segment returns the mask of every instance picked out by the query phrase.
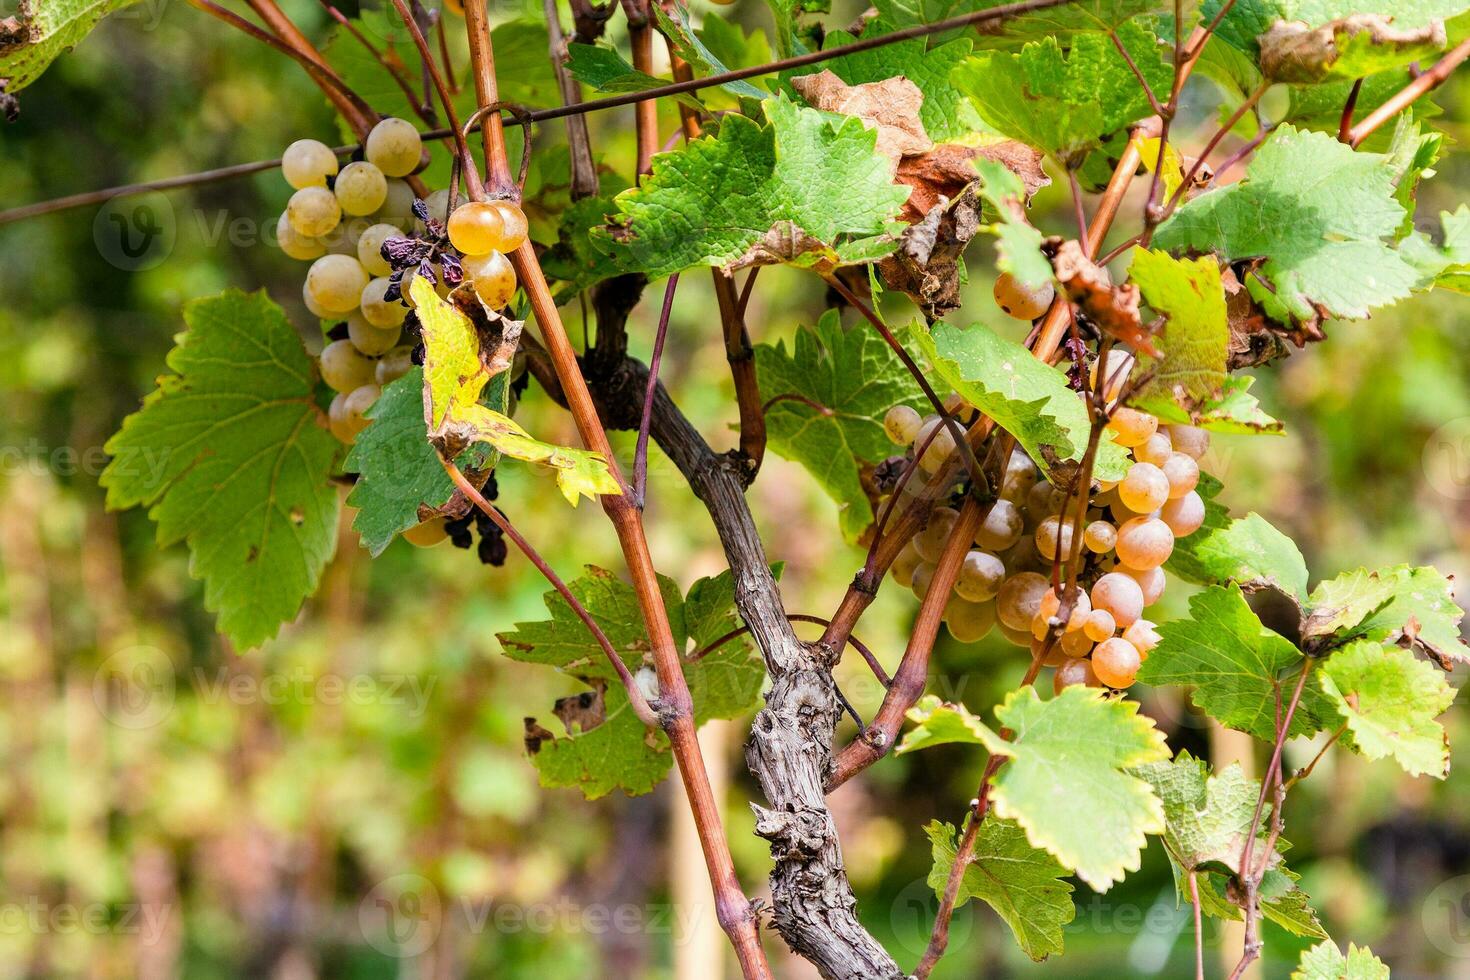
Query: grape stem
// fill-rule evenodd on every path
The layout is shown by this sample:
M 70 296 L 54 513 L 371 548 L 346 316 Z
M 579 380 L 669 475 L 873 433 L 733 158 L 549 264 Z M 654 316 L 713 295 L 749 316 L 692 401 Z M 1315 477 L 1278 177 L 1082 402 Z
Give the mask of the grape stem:
M 330 17 L 353 37 L 393 79 L 424 124 L 430 127 L 438 126 L 438 118 L 431 101 L 424 99 L 415 92 L 398 65 L 388 58 L 329 0 L 318 0 L 319 4 Z
M 1421 97 L 1445 82 L 1459 65 L 1470 58 L 1470 38 L 1466 38 L 1429 69 L 1415 78 L 1406 86 L 1374 110 L 1361 122 L 1348 131 L 1348 142 L 1355 149 L 1387 121 Z
M 653 348 L 649 364 L 649 372 L 642 414 L 635 447 L 633 482 L 633 498 L 637 507 L 641 510 L 645 504 L 647 477 L 647 460 L 650 426 L 657 387 L 660 366 L 679 274 L 675 273 L 668 278 Z
M 451 94 L 438 67 L 424 34 L 404 0 L 393 0 L 394 5 L 410 34 L 418 51 L 423 68 L 431 80 L 445 111 L 446 118 L 453 133 L 457 154 L 470 197 L 479 201 L 483 196 L 483 186 L 478 168 L 461 129 Z M 457 188 L 450 187 L 452 198 Z
M 441 456 L 441 464 L 460 492 L 485 514 L 522 552 L 552 586 L 591 633 L 622 682 L 635 714 L 647 727 L 659 726 L 659 715 L 646 699 L 632 674 L 623 660 L 615 651 L 609 639 L 596 621 L 560 577 L 538 552 L 497 508 L 491 504 L 469 480 L 454 462 Z
M 870 648 L 850 634 L 845 641 L 856 650 L 868 665 L 876 678 L 885 688 L 894 683 Z M 714 640 L 687 656 L 686 661 L 690 663 L 696 662 L 725 644 L 750 632 L 751 628 L 747 625 L 743 625 Z M 786 619 L 793 622 L 810 623 L 825 626 L 829 625 L 829 620 L 814 615 L 787 613 Z

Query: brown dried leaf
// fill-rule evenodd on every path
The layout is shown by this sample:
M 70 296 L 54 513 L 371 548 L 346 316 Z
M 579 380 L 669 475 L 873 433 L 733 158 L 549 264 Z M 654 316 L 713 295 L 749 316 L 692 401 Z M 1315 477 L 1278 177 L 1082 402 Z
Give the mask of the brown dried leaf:
M 558 699 L 554 704 L 553 713 L 561 720 L 569 735 L 588 731 L 604 723 L 606 719 L 605 695 L 605 685 L 599 681 L 594 689 Z
M 1142 325 L 1139 310 L 1140 295 L 1135 284 L 1114 285 L 1107 270 L 1089 259 L 1077 240 L 1067 240 L 1057 245 L 1052 260 L 1057 278 L 1072 301 L 1091 323 L 1136 350 L 1157 358 L 1162 356 L 1152 344 L 1150 333 Z
M 725 266 L 726 270 L 732 272 L 751 266 L 782 264 L 794 261 L 801 256 L 811 253 L 825 253 L 830 251 L 829 247 L 791 221 L 783 220 L 777 222 L 741 256 Z M 828 262 L 818 262 L 817 267 L 828 271 L 832 265 Z
M 901 76 L 855 86 L 849 85 L 828 69 L 817 74 L 798 76 L 791 80 L 792 87 L 811 105 L 821 110 L 856 116 L 877 131 L 877 150 L 897 165 L 902 157 L 928 152 L 934 145 L 919 119 L 924 95 L 914 83 Z
M 972 187 L 966 187 L 952 204 L 943 195 L 922 219 L 904 231 L 899 249 L 879 262 L 878 271 L 886 286 L 905 293 L 920 307 L 931 322 L 960 306 L 959 260 L 981 223 L 980 206 Z
M 1261 68 L 1266 76 L 1276 81 L 1294 83 L 1312 83 L 1326 78 L 1342 53 L 1338 43 L 1351 39 L 1368 45 L 1395 48 L 1418 48 L 1441 49 L 1448 43 L 1443 21 L 1432 21 L 1420 27 L 1402 30 L 1392 27 L 1392 17 L 1379 14 L 1355 14 L 1314 27 L 1299 21 L 1276 21 L 1259 39 Z

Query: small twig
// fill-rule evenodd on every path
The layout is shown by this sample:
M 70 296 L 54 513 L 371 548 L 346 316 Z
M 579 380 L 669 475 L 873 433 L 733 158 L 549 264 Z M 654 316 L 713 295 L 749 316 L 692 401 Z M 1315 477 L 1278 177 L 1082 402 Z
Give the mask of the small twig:
M 444 18 L 441 11 L 435 18 L 435 28 L 438 42 L 440 57 L 443 63 L 443 73 L 452 94 L 458 95 L 461 89 L 448 44 Z
M 1177 208 L 1188 188 L 1192 186 L 1201 168 L 1211 153 L 1246 113 L 1254 107 L 1270 86 L 1269 80 L 1261 83 L 1232 114 L 1210 139 L 1164 208 L 1164 219 Z
M 869 648 L 854 636 L 850 635 L 845 639 L 860 655 L 871 669 L 875 677 L 886 688 L 892 684 L 892 680 Z M 696 662 L 725 644 L 749 632 L 751 627 L 743 625 L 711 641 L 685 658 L 686 663 Z M 788 621 L 808 623 L 825 626 L 830 624 L 829 620 L 813 615 L 788 613 L 785 617 Z
M 1470 38 L 1467 38 L 1449 52 L 1432 67 L 1415 78 L 1410 83 L 1371 112 L 1368 116 L 1349 131 L 1349 144 L 1356 149 L 1385 122 L 1418 99 L 1446 81 L 1458 66 L 1470 57 Z
M 1204 941 L 1202 925 L 1202 915 L 1196 871 L 1192 869 L 1189 873 L 1188 879 L 1193 910 L 1195 958 L 1195 970 L 1196 980 L 1205 980 L 1204 965 Z
M 418 51 L 424 69 L 428 74 L 443 106 L 450 127 L 453 131 L 457 152 L 471 198 L 478 201 L 483 195 L 483 185 L 478 167 L 470 151 L 460 127 L 452 96 L 436 63 L 423 33 L 404 0 L 393 0 L 394 5 L 410 34 Z
M 737 297 L 732 276 L 722 269 L 712 268 L 711 275 L 721 321 L 727 363 L 730 369 L 739 417 L 739 449 L 751 462 L 744 476 L 747 483 L 755 478 L 763 462 L 767 441 L 767 430 L 752 346 L 742 307 Z
M 438 125 L 438 119 L 431 103 L 422 100 L 402 74 L 397 65 L 374 45 L 355 25 L 352 21 L 328 0 L 318 0 L 319 4 L 332 19 L 352 36 L 395 81 L 425 125 L 433 127 Z
M 1165 107 L 1158 99 L 1134 59 L 1120 40 L 1115 30 L 1109 30 L 1109 37 L 1117 51 L 1122 57 L 1142 88 L 1155 114 L 1163 118 L 1166 113 Z
M 647 458 L 650 427 L 662 355 L 670 319 L 673 302 L 680 274 L 674 273 L 668 279 L 649 365 L 649 375 L 635 448 L 633 482 L 633 495 L 636 506 L 641 508 L 645 505 L 647 476 Z
M 452 460 L 441 457 L 441 464 L 458 489 L 480 509 L 522 552 L 553 587 L 592 634 L 621 680 L 635 714 L 648 727 L 658 727 L 659 721 L 657 713 L 644 697 L 634 677 L 599 625 L 565 583 L 537 551 L 498 509 L 494 507 L 468 479 Z
M 1285 789 L 1289 790 L 1302 780 L 1310 776 L 1327 752 L 1341 737 L 1348 730 L 1345 723 L 1327 739 L 1319 750 L 1306 766 L 1299 770 L 1288 779 L 1285 784 Z
M 1082 198 L 1082 193 L 1074 168 L 1068 167 L 1066 171 L 1074 210 L 1074 217 L 1078 227 L 1079 241 L 1085 243 L 1089 238 L 1088 225 Z
M 1338 135 L 1339 142 L 1351 143 L 1351 134 L 1353 118 L 1358 100 L 1364 83 L 1364 78 L 1360 77 L 1354 81 L 1347 97 L 1341 114 Z
M 585 115 L 567 116 L 566 126 L 568 149 L 571 165 L 571 196 L 574 201 L 596 196 L 599 190 L 600 180 L 590 146 L 590 138 Z M 567 48 L 556 0 L 542 0 L 548 29 L 549 56 L 563 103 L 574 104 L 582 100 L 581 83 L 572 75 L 565 62 Z
M 832 417 L 836 414 L 833 409 L 797 392 L 786 392 L 772 397 L 762 404 L 761 409 L 765 414 L 773 405 L 783 401 L 794 401 L 805 405 L 820 413 L 824 417 Z

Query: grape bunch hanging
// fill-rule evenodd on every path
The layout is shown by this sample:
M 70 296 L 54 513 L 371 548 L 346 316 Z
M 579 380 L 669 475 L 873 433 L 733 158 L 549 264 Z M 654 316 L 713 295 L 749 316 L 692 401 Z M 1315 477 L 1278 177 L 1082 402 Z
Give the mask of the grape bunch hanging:
M 303 286 L 303 301 L 310 312 L 331 326 L 319 358 L 321 378 L 336 393 L 328 409 L 329 429 L 343 443 L 351 445 L 368 423 L 365 414 L 388 383 L 406 374 L 421 357 L 405 336 L 417 333 L 408 286 L 413 275 L 424 276 L 442 297 L 461 287 L 471 288 L 487 309 L 500 310 L 510 303 L 518 284 L 508 254 L 526 242 L 528 226 L 524 213 L 513 200 L 469 201 L 454 206 L 450 189 L 439 189 L 420 201 L 406 178 L 422 169 L 424 147 L 415 126 L 400 118 L 386 118 L 376 124 L 353 159 L 340 169 L 337 154 L 322 142 L 307 138 L 292 143 L 282 155 L 281 172 L 294 191 L 276 226 L 279 244 L 288 257 L 311 262 Z M 441 516 L 410 529 L 403 536 L 415 545 L 430 546 L 450 537 L 460 547 L 469 547 L 468 521 L 451 529 Z M 482 534 L 481 559 L 499 565 L 505 551 L 493 526 Z
M 1009 641 L 1043 656 L 1042 665 L 1053 668 L 1055 689 L 1077 684 L 1122 689 L 1131 686 L 1143 660 L 1160 639 L 1145 612 L 1165 591 L 1164 566 L 1177 540 L 1201 528 L 1205 518 L 1198 461 L 1210 445 L 1207 431 L 1189 425 L 1163 425 L 1151 414 L 1116 403 L 1133 366 L 1132 355 L 1112 349 L 1089 371 L 1091 385 L 1112 400 L 1107 426 L 1115 443 L 1128 449 L 1132 461 L 1120 482 L 1095 481 L 1081 522 L 1077 498 L 1044 479 L 1035 461 L 1018 447 L 1013 449 L 1001 476 L 998 495 L 980 525 L 943 610 L 943 621 L 956 640 L 975 643 L 997 628 Z M 950 428 L 938 414 L 925 416 L 905 404 L 890 408 L 883 423 L 890 438 L 916 458 L 916 473 L 897 488 L 899 508 L 919 500 L 926 479 L 942 471 L 958 447 Z M 941 501 L 891 564 L 890 575 L 923 599 L 928 593 L 940 557 L 960 515 L 956 509 Z M 995 294 L 1001 309 L 1024 320 L 1039 316 L 1051 302 L 1050 286 L 1031 295 L 1002 275 Z M 1054 585 L 1054 565 L 1064 572 L 1055 581 L 1065 581 L 1080 526 L 1082 567 L 1070 588 L 1068 617 L 1062 622 L 1063 595 Z M 956 393 L 945 401 L 946 410 L 958 419 L 976 414 Z

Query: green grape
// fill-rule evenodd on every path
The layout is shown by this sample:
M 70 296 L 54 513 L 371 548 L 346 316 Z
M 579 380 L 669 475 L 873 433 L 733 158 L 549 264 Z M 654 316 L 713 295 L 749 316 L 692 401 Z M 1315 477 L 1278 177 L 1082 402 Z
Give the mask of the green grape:
M 885 432 L 891 441 L 900 446 L 912 445 L 922 424 L 922 417 L 915 409 L 907 405 L 895 405 L 884 415 L 884 426 Z
M 1124 523 L 1119 529 L 1115 550 L 1120 563 L 1132 569 L 1145 570 L 1159 567 L 1170 555 L 1174 546 L 1174 535 L 1166 523 L 1159 518 L 1139 517 Z
M 356 253 L 359 261 L 367 272 L 373 276 L 387 276 L 391 274 L 392 268 L 380 252 L 383 244 L 388 238 L 403 237 L 403 232 L 393 224 L 385 223 L 378 223 L 370 226 L 363 231 L 356 244 Z
M 922 560 L 914 546 L 913 541 L 909 541 L 895 558 L 890 567 L 890 572 L 895 582 L 906 588 L 911 587 L 914 573 Z
M 1195 459 L 1184 453 L 1173 453 L 1163 463 L 1162 470 L 1168 482 L 1169 488 L 1168 495 L 1169 499 L 1178 499 L 1194 491 L 1199 481 L 1200 473 L 1199 467 Z
M 1098 554 L 1106 554 L 1115 547 L 1117 534 L 1115 526 L 1104 520 L 1095 520 L 1087 525 L 1084 531 L 1084 544 L 1092 552 Z
M 967 600 L 957 595 L 951 597 L 946 604 L 942 617 L 955 641 L 966 643 L 977 642 L 985 637 L 995 625 L 996 617 L 995 603 L 990 601 L 976 602 Z
M 420 136 L 412 124 L 400 118 L 390 117 L 379 121 L 369 133 L 364 145 L 364 154 L 367 161 L 375 166 L 385 175 L 391 177 L 403 177 L 414 172 L 419 166 L 423 147 Z
M 1176 451 L 1181 452 L 1198 461 L 1209 448 L 1210 438 L 1209 432 L 1201 428 L 1180 424 L 1175 424 L 1168 427 L 1173 447 Z
M 376 363 L 375 376 L 376 383 L 381 386 L 385 386 L 391 382 L 407 374 L 413 367 L 412 359 L 413 345 L 400 345 L 393 348 L 383 355 Z
M 302 292 L 303 303 L 314 316 L 322 320 L 338 321 L 342 320 L 342 315 L 324 308 L 314 300 L 306 283 L 303 283 Z
M 1038 287 L 1031 287 L 1023 284 L 1009 273 L 1001 273 L 994 282 L 993 293 L 997 305 L 1008 315 L 1021 320 L 1033 320 L 1045 313 L 1055 297 L 1055 287 L 1049 280 Z
M 387 183 L 382 171 L 371 163 L 359 160 L 344 167 L 334 183 L 335 194 L 343 212 L 355 216 L 366 216 L 376 211 L 385 203 L 387 192 Z
M 1093 650 L 1091 660 L 1094 673 L 1103 684 L 1114 689 L 1125 689 L 1133 684 L 1141 662 L 1139 650 L 1123 638 L 1112 637 L 1101 642 Z
M 286 212 L 290 225 L 300 235 L 307 238 L 321 238 L 331 232 L 338 224 L 342 215 L 341 207 L 334 193 L 324 187 L 311 186 L 296 191 L 289 200 Z
M 365 316 L 363 312 L 355 311 L 348 316 L 348 336 L 353 346 L 366 356 L 374 357 L 386 354 L 397 344 L 401 334 L 401 328 L 397 325 L 385 328 L 375 326 Z
M 499 309 L 508 305 L 517 288 L 516 276 L 510 262 L 501 253 L 493 251 L 487 254 L 467 256 L 461 261 L 466 278 L 472 283 L 476 293 L 484 304 L 492 309 Z
M 1024 517 L 1014 503 L 1001 499 L 994 503 L 982 522 L 975 538 L 975 543 L 985 550 L 995 553 L 1000 553 L 1016 545 L 1024 531 Z
M 446 518 L 440 516 L 420 523 L 401 532 L 403 539 L 416 547 L 427 548 L 436 545 L 447 539 L 447 533 L 445 528 Z
M 443 189 L 432 192 L 424 201 L 431 219 L 436 220 L 442 224 L 447 223 L 450 194 L 449 189 Z M 420 231 L 423 225 L 420 221 Z
M 370 325 L 383 331 L 392 330 L 395 343 L 398 329 L 404 321 L 409 309 L 398 300 L 387 301 L 384 296 L 391 284 L 387 277 L 380 277 L 369 281 L 360 293 L 360 303 L 362 316 Z M 385 344 L 383 350 L 388 349 L 392 344 Z M 376 353 L 365 349 L 363 353 Z
M 386 193 L 384 202 L 373 217 L 376 222 L 386 223 L 401 228 L 408 228 L 417 220 L 412 208 L 416 195 L 413 189 L 406 181 L 398 179 L 388 179 L 386 183 Z
M 936 565 L 958 518 L 958 512 L 950 507 L 937 507 L 931 513 L 925 527 L 913 538 L 913 544 L 923 560 Z
M 997 615 L 1001 623 L 1017 631 L 1029 631 L 1044 595 L 1051 587 L 1046 578 L 1035 572 L 1022 572 L 1008 578 L 1002 585 L 996 596 Z
M 915 595 L 922 601 L 927 595 L 936 569 L 934 565 L 922 562 L 914 571 L 911 582 L 911 588 Z
M 330 254 L 316 260 L 308 271 L 306 279 L 306 290 L 317 307 L 339 314 L 345 314 L 359 307 L 363 290 L 370 278 L 355 257 Z
M 1120 572 L 1110 572 L 1100 577 L 1094 584 L 1090 594 L 1093 608 L 1106 610 L 1112 615 L 1117 625 L 1125 629 L 1140 617 L 1145 604 L 1143 592 L 1138 582 L 1129 576 Z
M 1124 506 L 1136 513 L 1150 513 L 1162 506 L 1170 496 L 1170 482 L 1164 471 L 1151 463 L 1137 462 L 1130 467 L 1125 477 L 1116 487 L 1117 497 Z
M 368 219 L 349 217 L 342 221 L 327 235 L 323 239 L 328 254 L 342 255 L 356 257 L 360 237 L 371 224 Z
M 499 251 L 505 236 L 500 212 L 491 203 L 472 201 L 460 205 L 449 218 L 447 227 L 450 243 L 466 256 L 477 256 Z
M 376 400 L 381 391 L 376 385 L 368 384 L 354 389 L 350 392 L 337 393 L 328 409 L 329 429 L 338 440 L 349 445 L 355 442 L 356 437 L 370 423 L 363 415 Z
M 1197 491 L 1191 490 L 1187 493 L 1169 501 L 1161 508 L 1160 517 L 1169 527 L 1177 538 L 1191 534 L 1202 526 L 1206 515 L 1206 509 L 1202 498 Z
M 291 224 L 288 213 L 283 212 L 277 222 L 276 231 L 277 242 L 286 256 L 300 260 L 312 260 L 326 253 L 326 246 L 321 239 L 303 236 Z
M 322 378 L 333 390 L 343 393 L 353 392 L 362 387 L 375 384 L 375 362 L 364 355 L 347 339 L 330 342 L 322 351 L 319 364 Z
M 967 553 L 959 569 L 955 586 L 956 593 L 966 600 L 980 602 L 993 598 L 998 591 L 1005 577 L 1005 566 L 998 556 L 984 551 L 974 550 Z
M 325 187 L 327 178 L 338 172 L 338 161 L 335 153 L 323 143 L 310 139 L 302 139 L 294 142 L 287 147 L 283 154 L 281 165 L 283 175 L 290 186 L 298 190 L 310 187 Z

